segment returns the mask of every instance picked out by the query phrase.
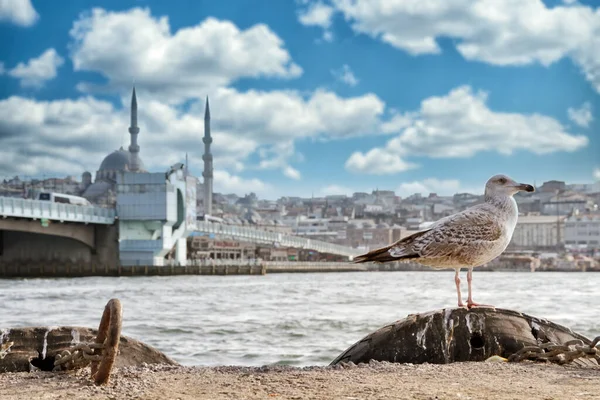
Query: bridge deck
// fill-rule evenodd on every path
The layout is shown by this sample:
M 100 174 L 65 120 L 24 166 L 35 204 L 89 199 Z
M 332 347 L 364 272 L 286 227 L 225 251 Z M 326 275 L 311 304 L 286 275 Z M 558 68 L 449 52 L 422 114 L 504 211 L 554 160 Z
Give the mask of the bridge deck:
M 110 225 L 114 223 L 115 219 L 115 210 L 93 206 L 80 206 L 68 204 L 54 203 L 47 201 L 5 197 L 0 197 L 0 216 L 5 217 L 25 218 L 34 219 L 45 219 L 66 222 L 102 224 Z
M 66 222 L 101 224 L 111 225 L 115 222 L 116 210 L 92 206 L 81 206 L 18 198 L 0 197 L 0 217 L 9 217 L 35 219 L 45 219 Z M 318 252 L 352 257 L 361 254 L 361 250 L 326 242 L 275 232 L 271 232 L 250 227 L 226 225 L 204 221 L 197 221 L 196 231 L 223 237 L 231 237 L 232 239 L 257 243 L 271 244 L 277 246 L 299 248 L 313 250 Z

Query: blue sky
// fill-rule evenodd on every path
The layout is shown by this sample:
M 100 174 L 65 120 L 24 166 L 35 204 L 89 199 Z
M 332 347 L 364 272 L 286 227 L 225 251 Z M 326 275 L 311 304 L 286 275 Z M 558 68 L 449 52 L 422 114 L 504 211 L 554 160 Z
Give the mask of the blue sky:
M 552 179 L 586 183 L 600 178 L 600 146 L 598 114 L 600 105 L 600 9 L 591 2 L 522 0 L 496 2 L 456 0 L 425 3 L 413 0 L 185 1 L 63 1 L 58 8 L 51 2 L 22 0 L 0 4 L 0 36 L 4 38 L 0 48 L 0 176 L 78 176 L 85 170 L 95 172 L 104 156 L 128 142 L 129 97 L 134 79 L 138 95 L 141 156 L 150 171 L 160 171 L 189 154 L 192 173 L 202 175 L 202 113 L 205 96 L 210 95 L 215 159 L 215 190 L 242 194 L 252 191 L 270 199 L 283 195 L 317 196 L 380 189 L 396 190 L 401 196 L 415 192 L 449 194 L 459 191 L 481 192 L 484 183 L 492 174 L 505 173 L 522 182 L 539 183 Z

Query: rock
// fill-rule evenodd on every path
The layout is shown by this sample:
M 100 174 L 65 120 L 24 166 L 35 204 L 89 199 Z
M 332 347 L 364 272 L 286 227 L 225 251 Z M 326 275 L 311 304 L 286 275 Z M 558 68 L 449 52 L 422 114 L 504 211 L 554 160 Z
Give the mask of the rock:
M 480 307 L 469 310 L 462 308 L 449 308 L 421 314 L 412 314 L 405 318 L 382 328 L 370 334 L 350 347 L 336 358 L 330 365 L 367 362 L 371 360 L 416 364 L 429 363 L 443 364 L 467 361 L 483 361 L 493 356 L 508 357 L 525 346 L 548 342 L 561 344 L 574 339 L 581 339 L 585 345 L 592 341 L 570 329 L 547 320 L 534 317 L 512 310 Z
M 98 330 L 84 327 L 61 326 L 63 327 L 30 327 L 0 330 L 0 345 L 6 343 L 13 342 L 9 349 L 2 352 L 0 356 L 0 372 L 20 372 L 32 370 L 36 368 L 47 371 L 52 371 L 56 354 L 68 349 L 81 342 L 91 342 Z M 114 367 L 138 366 L 144 363 L 151 364 L 162 364 L 179 365 L 177 363 L 156 349 L 137 340 L 124 336 L 120 336 L 119 352 Z

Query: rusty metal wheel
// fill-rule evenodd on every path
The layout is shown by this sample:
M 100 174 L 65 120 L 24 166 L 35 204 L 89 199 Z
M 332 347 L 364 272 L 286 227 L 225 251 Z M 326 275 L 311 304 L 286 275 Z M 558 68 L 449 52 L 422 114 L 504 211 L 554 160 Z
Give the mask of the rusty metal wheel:
M 110 299 L 105 307 L 98 330 L 98 334 L 96 338 L 96 343 L 104 344 L 103 348 L 99 349 L 94 349 L 94 354 L 102 354 L 102 361 L 93 361 L 91 364 L 91 377 L 97 385 L 102 385 L 108 383 L 112 367 L 117 356 L 121 333 L 122 323 L 122 309 L 121 302 L 117 299 Z

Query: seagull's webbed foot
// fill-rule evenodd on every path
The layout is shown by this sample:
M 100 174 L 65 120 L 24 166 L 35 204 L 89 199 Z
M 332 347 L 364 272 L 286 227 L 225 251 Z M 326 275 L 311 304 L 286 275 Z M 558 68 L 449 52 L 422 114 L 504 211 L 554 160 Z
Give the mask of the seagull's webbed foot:
M 470 309 L 474 307 L 482 307 L 491 308 L 495 308 L 495 306 L 486 304 L 480 304 L 473 301 L 469 299 L 467 302 L 467 308 Z

